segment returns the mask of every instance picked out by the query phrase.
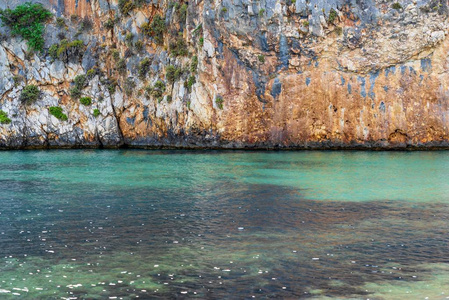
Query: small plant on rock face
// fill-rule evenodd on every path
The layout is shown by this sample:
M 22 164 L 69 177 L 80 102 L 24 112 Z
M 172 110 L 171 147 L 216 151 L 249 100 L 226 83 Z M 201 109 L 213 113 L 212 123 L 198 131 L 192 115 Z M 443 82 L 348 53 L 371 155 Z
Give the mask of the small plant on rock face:
M 120 59 L 120 53 L 119 51 L 114 49 L 114 50 L 111 51 L 111 54 L 114 60 L 117 61 Z
M 104 28 L 108 30 L 112 30 L 114 27 L 115 23 L 115 19 L 113 19 L 109 18 L 104 24 Z
M 259 17 L 263 17 L 264 13 L 265 13 L 265 9 L 260 9 L 259 12 Z
M 396 2 L 392 4 L 392 8 L 396 10 L 401 10 L 402 8 L 401 4 L 397 2 Z
M 94 68 L 90 69 L 86 72 L 86 74 L 87 80 L 91 80 L 96 75 L 98 71 L 98 69 Z
M 92 100 L 91 97 L 83 97 L 81 98 L 80 99 L 80 103 L 84 105 L 85 106 L 90 106 L 92 104 Z
M 195 73 L 197 70 L 198 62 L 198 58 L 196 55 L 192 57 L 192 59 L 190 67 L 190 71 L 193 73 Z
M 64 28 L 66 26 L 65 19 L 61 17 L 57 17 L 59 18 L 56 18 L 56 25 L 60 28 Z
M 143 6 L 145 3 L 146 5 L 146 0 L 134 0 L 134 2 L 135 6 L 139 8 Z
M 49 113 L 54 116 L 58 119 L 63 121 L 67 121 L 68 119 L 67 115 L 63 113 L 63 112 L 62 108 L 57 106 L 55 108 L 54 106 L 49 108 Z
M 13 76 L 14 86 L 17 87 L 23 79 L 23 77 L 18 75 L 14 75 L 16 76 Z
M 159 103 L 160 102 L 161 102 L 163 95 L 166 89 L 165 83 L 160 80 L 158 80 L 151 89 L 151 95 L 157 99 Z
M 331 23 L 332 23 L 336 20 L 338 16 L 337 12 L 333 9 L 331 9 L 329 13 L 328 21 Z
M 188 5 L 185 3 L 180 7 L 179 11 L 179 15 L 178 13 L 179 20 L 181 23 L 185 23 L 186 22 L 186 18 Z
M 70 95 L 73 99 L 77 99 L 81 97 L 82 91 L 87 85 L 89 80 L 88 81 L 88 77 L 85 75 L 79 75 L 75 77 L 73 81 L 74 86 L 70 89 Z
M 199 39 L 199 45 L 202 47 L 204 44 L 204 39 L 205 38 L 201 37 Z
M 75 77 L 73 82 L 74 82 L 75 85 L 81 89 L 88 85 L 88 80 L 86 76 L 87 75 L 79 75 Z
M 219 109 L 223 109 L 223 102 L 224 102 L 222 97 L 221 96 L 217 96 L 215 100 L 215 102 L 217 106 Z
M 125 82 L 124 85 L 124 89 L 125 93 L 127 96 L 131 96 L 133 92 L 135 87 L 136 87 L 136 84 L 131 77 L 128 77 Z
M 125 42 L 128 46 L 129 47 L 133 47 L 133 41 L 134 35 L 130 32 L 126 34 L 125 38 Z
M 20 96 L 20 101 L 24 104 L 31 104 L 38 100 L 40 96 L 41 93 L 38 87 L 34 85 L 28 85 L 24 87 Z
M 93 23 L 86 15 L 81 21 L 79 25 L 79 27 L 78 32 L 81 33 L 83 31 L 87 31 L 91 30 L 93 26 Z
M 158 15 L 156 15 L 153 19 L 151 23 L 146 23 L 142 25 L 141 29 L 143 33 L 144 34 L 154 38 L 155 42 L 159 44 L 163 44 L 163 41 L 164 33 L 166 30 L 165 19 Z
M 116 70 L 121 74 L 125 74 L 127 69 L 126 68 L 126 60 L 122 58 L 123 59 L 119 59 L 118 63 L 117 61 Z
M 196 83 L 196 79 L 195 76 L 190 76 L 187 81 L 185 81 L 184 85 L 187 89 L 189 93 L 192 91 L 192 86 Z
M 120 0 L 118 1 L 118 5 L 120 12 L 124 15 L 128 15 L 131 11 L 135 9 L 135 4 L 130 0 Z
M 337 35 L 341 35 L 343 32 L 343 31 L 342 27 L 337 26 L 335 29 L 335 31 Z
M 258 55 L 258 58 L 259 62 L 264 63 L 265 61 L 265 56 L 263 55 Z
M 136 42 L 134 46 L 137 51 L 138 52 L 142 52 L 144 48 L 144 43 L 140 40 L 136 41 Z
M 34 3 L 26 2 L 25 4 L 19 5 L 13 10 L 10 9 L 0 10 L 0 19 L 2 23 L 10 28 L 13 35 L 18 35 L 27 40 L 29 49 L 33 51 L 43 51 L 44 41 L 43 35 L 44 31 L 44 25 L 53 15 L 39 3 Z
M 151 62 L 149 58 L 145 58 L 139 63 L 138 70 L 138 75 L 139 79 L 143 80 L 146 78 L 147 74 L 150 70 Z
M 172 65 L 170 65 L 166 67 L 166 79 L 168 83 L 172 84 L 176 81 L 181 77 L 182 70 Z
M 183 38 L 179 37 L 174 41 L 170 42 L 169 48 L 171 53 L 174 57 L 183 56 L 187 56 L 188 52 L 187 46 Z
M 7 113 L 2 110 L 0 110 L 0 124 L 9 124 L 11 123 L 11 119 L 9 118 L 8 117 Z
M 101 114 L 99 109 L 94 109 L 93 111 L 93 115 L 95 118 L 99 116 Z
M 59 44 L 55 44 L 51 45 L 48 51 L 50 57 L 54 60 L 59 59 L 66 62 L 75 60 L 79 60 L 83 55 L 84 51 L 84 42 L 80 40 L 75 40 L 71 42 L 63 38 Z

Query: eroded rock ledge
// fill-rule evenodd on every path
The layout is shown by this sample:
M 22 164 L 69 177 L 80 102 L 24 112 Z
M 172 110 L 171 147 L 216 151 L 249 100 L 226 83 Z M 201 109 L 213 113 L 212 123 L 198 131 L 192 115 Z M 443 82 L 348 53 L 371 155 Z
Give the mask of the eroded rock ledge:
M 12 36 L 7 26 L 0 27 L 0 109 L 6 113 L 11 122 L 0 124 L 0 149 L 106 147 L 248 148 L 277 149 L 428 149 L 449 148 L 449 68 L 448 10 L 446 1 L 369 1 L 317 0 L 204 1 L 120 0 L 41 0 L 42 4 L 55 15 L 46 25 L 43 52 L 29 52 L 26 41 Z M 19 99 L 25 86 L 36 85 L 41 92 L 37 101 L 26 105 Z M 48 112 L 50 107 L 60 107 L 68 120 L 59 119 Z M 13 8 L 26 1 L 0 1 L 0 8 Z M 91 105 L 82 105 L 82 96 L 91 99 Z M 77 85 L 77 76 L 84 76 L 85 82 Z

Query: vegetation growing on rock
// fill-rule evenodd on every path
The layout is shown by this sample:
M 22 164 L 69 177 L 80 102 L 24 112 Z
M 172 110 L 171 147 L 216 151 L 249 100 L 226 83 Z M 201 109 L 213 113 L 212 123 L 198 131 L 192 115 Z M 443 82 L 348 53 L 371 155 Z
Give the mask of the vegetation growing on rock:
M 150 70 L 151 62 L 149 58 L 144 58 L 139 64 L 138 69 L 138 73 L 139 79 L 144 80 L 145 80 L 147 74 Z
M 28 85 L 26 86 L 25 86 L 21 93 L 20 97 L 20 101 L 24 104 L 26 104 L 28 105 L 33 103 L 39 99 L 41 93 L 39 89 L 36 85 Z
M 193 73 L 195 73 L 197 70 L 198 62 L 198 58 L 196 55 L 192 57 L 192 59 L 190 67 L 190 71 Z
M 333 9 L 331 9 L 329 13 L 328 19 L 329 23 L 333 23 L 337 18 L 338 17 L 337 12 Z
M 80 103 L 84 105 L 85 106 L 90 106 L 92 104 L 92 100 L 91 97 L 81 97 L 80 99 Z
M 392 8 L 396 10 L 401 10 L 402 8 L 401 4 L 397 2 L 396 2 L 392 4 Z
M 196 79 L 195 76 L 191 75 L 185 83 L 184 85 L 187 89 L 189 93 L 190 92 L 192 91 L 192 86 L 196 83 Z
M 166 31 L 166 27 L 164 19 L 160 15 L 156 15 L 151 22 L 146 23 L 142 25 L 141 29 L 144 35 L 151 36 L 149 37 L 155 38 L 154 39 L 157 44 L 163 44 L 164 32 Z
M 11 123 L 11 119 L 9 118 L 8 117 L 7 113 L 2 110 L 0 110 L 0 124 L 7 124 Z
M 223 102 L 224 102 L 222 97 L 221 96 L 217 96 L 215 100 L 215 102 L 217 106 L 219 109 L 223 109 Z
M 182 37 L 179 37 L 175 40 L 170 42 L 169 48 L 170 50 L 171 55 L 175 56 L 173 57 L 183 56 L 187 56 L 188 52 L 187 47 L 187 45 Z
M 86 87 L 88 83 L 88 79 L 86 75 L 79 75 L 75 77 L 73 81 L 74 86 L 70 89 L 70 94 L 73 99 L 77 99 L 81 97 L 81 91 Z
M 122 59 L 119 59 L 116 66 L 116 70 L 121 74 L 125 74 L 127 69 L 126 68 L 126 60 L 124 58 L 120 58 Z
M 95 118 L 99 116 L 101 114 L 99 109 L 94 109 L 93 111 L 93 115 Z
M 136 83 L 134 82 L 133 78 L 129 77 L 125 80 L 124 85 L 124 89 L 125 93 L 127 96 L 131 96 L 135 87 L 136 87 Z
M 176 67 L 172 65 L 170 65 L 166 67 L 166 79 L 168 83 L 172 84 L 178 80 L 181 77 L 182 71 L 181 69 Z
M 68 119 L 67 115 L 63 113 L 63 111 L 61 107 L 57 106 L 51 106 L 53 107 L 49 107 L 49 113 L 58 119 L 63 121 L 67 121 Z
M 54 44 L 49 48 L 48 52 L 51 58 L 55 60 L 59 59 L 67 63 L 69 60 L 76 60 L 81 58 L 83 54 L 84 46 L 84 42 L 81 40 L 76 40 L 69 42 L 66 38 L 58 44 Z
M 0 10 L 0 19 L 2 23 L 10 28 L 13 35 L 18 35 L 27 40 L 29 49 L 33 51 L 43 51 L 44 41 L 43 35 L 44 31 L 44 25 L 53 15 L 39 3 L 32 3 L 28 2 L 21 5 L 18 5 L 14 10 L 10 9 Z

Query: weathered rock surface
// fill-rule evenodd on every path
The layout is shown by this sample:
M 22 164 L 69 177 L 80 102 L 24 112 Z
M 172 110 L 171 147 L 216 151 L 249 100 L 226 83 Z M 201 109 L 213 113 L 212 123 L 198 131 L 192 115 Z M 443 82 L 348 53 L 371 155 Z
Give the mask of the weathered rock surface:
M 185 21 L 181 11 L 183 2 L 177 5 L 162 0 L 142 1 L 127 14 L 121 13 L 116 0 L 41 0 L 56 17 L 64 17 L 66 26 L 57 26 L 56 19 L 46 25 L 45 50 L 41 53 L 28 53 L 26 42 L 10 35 L 7 27 L 0 27 L 0 109 L 8 114 L 11 124 L 0 124 L 0 148 L 65 147 L 117 147 L 122 146 L 175 147 L 262 148 L 406 148 L 449 147 L 449 65 L 448 10 L 446 1 L 434 0 L 400 1 L 400 8 L 393 10 L 391 1 L 377 0 L 350 1 L 336 0 L 319 1 L 315 0 L 259 0 L 192 1 L 188 3 Z M 50 55 L 49 48 L 64 39 L 84 41 L 84 50 L 77 55 L 55 58 Z M 166 27 L 162 44 L 144 33 L 143 27 L 157 15 L 164 16 Z M 89 73 L 89 82 L 82 90 L 82 96 L 92 97 L 93 105 L 85 106 L 70 96 L 74 78 Z M 31 105 L 22 104 L 19 98 L 24 87 L 30 84 L 38 85 L 42 93 L 40 99 Z M 69 118 L 66 122 L 49 115 L 49 106 L 60 106 Z M 174 55 L 171 44 L 182 39 L 187 47 L 188 55 Z M 172 84 L 166 73 L 170 65 L 182 71 Z M 0 0 L 0 8 L 12 8 L 27 1 L 18 0 L 8 1 Z M 142 75 L 140 64 L 147 57 L 150 62 L 148 73 Z M 166 86 L 159 94 L 154 91 L 158 81 Z M 91 21 L 91 28 L 83 28 L 84 17 Z M 93 109 L 98 109 L 101 113 L 94 117 Z

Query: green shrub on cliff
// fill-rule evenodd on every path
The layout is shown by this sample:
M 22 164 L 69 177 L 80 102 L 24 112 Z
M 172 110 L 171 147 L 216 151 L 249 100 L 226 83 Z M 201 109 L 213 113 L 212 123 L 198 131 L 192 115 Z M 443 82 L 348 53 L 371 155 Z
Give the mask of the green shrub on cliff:
M 331 9 L 329 13 L 328 21 L 331 23 L 332 23 L 336 20 L 338 16 L 337 12 L 333 9 Z
M 170 52 L 174 57 L 183 56 L 187 56 L 188 52 L 187 45 L 182 37 L 178 37 L 175 41 L 171 41 L 169 45 Z
M 132 77 L 129 77 L 125 80 L 124 85 L 124 91 L 127 96 L 131 96 L 136 86 L 136 84 L 133 79 Z
M 154 85 L 152 89 L 152 95 L 159 101 L 157 102 L 161 102 L 163 95 L 166 89 L 165 83 L 160 80 L 158 80 Z
M 396 10 L 401 10 L 402 8 L 401 4 L 397 2 L 396 2 L 392 4 L 392 8 Z
M 164 33 L 166 30 L 165 20 L 160 15 L 156 15 L 151 22 L 146 23 L 141 26 L 141 31 L 142 29 L 143 34 L 154 38 L 155 42 L 159 44 L 163 44 L 163 41 Z
M 11 123 L 11 119 L 9 118 L 8 117 L 7 113 L 2 110 L 0 110 L 0 124 L 7 124 Z
M 223 109 L 223 102 L 224 102 L 222 97 L 221 96 L 217 96 L 215 100 L 215 102 L 217 106 L 219 109 Z
M 192 86 L 196 83 L 196 79 L 195 76 L 190 76 L 187 81 L 185 81 L 184 85 L 187 89 L 189 93 L 192 91 Z
M 79 59 L 83 56 L 84 46 L 84 42 L 81 40 L 75 40 L 70 42 L 66 39 L 63 39 L 59 44 L 55 44 L 51 45 L 48 51 L 49 56 L 54 60 L 59 59 L 67 62 L 69 59 L 74 60 Z
M 70 89 L 70 94 L 73 99 L 77 99 L 81 97 L 81 92 L 87 85 L 89 81 L 86 75 L 79 75 L 75 77 L 73 81 L 74 86 Z
M 41 93 L 38 87 L 34 85 L 28 85 L 26 86 L 25 86 L 21 93 L 19 100 L 24 104 L 31 104 L 38 100 L 40 96 Z
M 94 109 L 93 111 L 93 115 L 95 118 L 98 117 L 101 113 L 99 109 Z
M 68 119 L 67 115 L 63 113 L 63 111 L 61 107 L 57 106 L 53 106 L 49 108 L 49 113 L 54 116 L 58 119 L 63 121 L 67 121 Z
M 131 11 L 135 9 L 135 4 L 130 0 L 120 0 L 118 1 L 118 5 L 120 12 L 124 15 L 128 15 Z
M 178 12 L 179 21 L 182 23 L 185 23 L 186 21 L 187 12 L 188 6 L 185 2 L 180 8 Z
M 192 57 L 192 60 L 190 66 L 190 70 L 193 74 L 194 73 L 197 71 L 198 62 L 198 58 L 196 55 Z
M 138 70 L 138 75 L 139 79 L 144 80 L 150 70 L 151 65 L 151 61 L 149 58 L 145 58 L 139 63 Z
M 110 18 L 103 24 L 105 25 L 103 25 L 105 29 L 110 30 L 112 30 L 114 28 L 116 21 L 115 19 Z
M 81 98 L 80 99 L 80 103 L 84 105 L 85 106 L 90 106 L 92 104 L 92 100 L 91 97 L 83 97 Z
M 0 19 L 2 23 L 10 28 L 13 35 L 18 35 L 27 40 L 29 49 L 33 51 L 42 51 L 44 44 L 43 34 L 44 32 L 44 23 L 48 21 L 53 15 L 39 3 L 33 3 L 27 2 L 19 6 L 12 10 L 10 9 L 0 10 Z
M 59 18 L 56 18 L 56 24 L 59 28 L 63 28 L 66 27 L 65 19 L 61 17 L 57 17 Z
M 116 65 L 116 70 L 121 74 L 125 74 L 127 69 L 126 64 L 126 60 L 124 58 L 120 58 L 122 59 L 119 59 Z
M 168 83 L 172 84 L 178 80 L 181 76 L 182 74 L 182 70 L 172 65 L 170 65 L 166 67 L 166 79 Z

